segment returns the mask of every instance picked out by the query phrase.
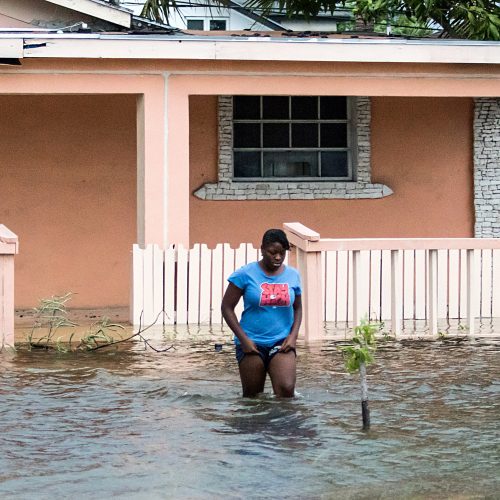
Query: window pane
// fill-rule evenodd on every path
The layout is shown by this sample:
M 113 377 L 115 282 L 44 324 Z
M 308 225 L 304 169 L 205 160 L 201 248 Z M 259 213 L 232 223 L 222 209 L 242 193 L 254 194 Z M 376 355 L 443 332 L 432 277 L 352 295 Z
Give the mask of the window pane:
M 292 110 L 292 119 L 318 119 L 318 98 L 309 96 L 301 96 L 299 97 L 292 97 L 292 104 L 291 102 Z
M 318 176 L 318 152 L 297 151 L 292 152 L 264 152 L 264 177 L 314 177 Z
M 260 152 L 242 152 L 234 151 L 234 177 L 261 177 L 260 160 Z
M 187 29 L 192 30 L 203 30 L 204 28 L 204 21 L 202 20 L 188 19 L 187 22 Z
M 226 29 L 226 20 L 210 20 L 210 24 L 209 22 L 211 32 L 212 31 L 225 31 Z
M 320 99 L 320 113 L 321 119 L 347 119 L 347 98 L 342 96 L 321 96 Z
M 292 123 L 292 147 L 311 147 L 318 148 L 318 127 L 317 123 Z
M 234 134 L 233 141 L 235 148 L 256 148 L 260 147 L 260 123 L 234 123 Z
M 263 96 L 263 119 L 289 119 L 289 98 L 286 96 Z
M 347 152 L 343 151 L 332 151 L 328 152 L 321 152 L 321 177 L 341 177 L 348 178 L 348 161 Z
M 324 123 L 320 125 L 321 129 L 321 137 L 320 146 L 324 148 L 347 148 L 347 123 Z
M 263 123 L 263 147 L 268 148 L 274 147 L 275 148 L 285 147 L 289 147 L 289 123 Z
M 260 119 L 260 96 L 233 96 L 233 117 L 236 119 Z

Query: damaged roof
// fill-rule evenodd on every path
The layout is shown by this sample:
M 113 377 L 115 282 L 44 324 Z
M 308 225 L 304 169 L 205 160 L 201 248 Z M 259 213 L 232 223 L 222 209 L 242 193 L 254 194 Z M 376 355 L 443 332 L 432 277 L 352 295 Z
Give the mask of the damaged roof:
M 129 9 L 101 0 L 1 0 L 0 5 L 0 28 L 2 32 L 10 31 L 51 30 L 67 32 L 120 32 L 133 30 L 144 31 L 154 31 L 158 30 L 170 32 L 176 29 L 166 24 L 153 21 L 136 15 Z

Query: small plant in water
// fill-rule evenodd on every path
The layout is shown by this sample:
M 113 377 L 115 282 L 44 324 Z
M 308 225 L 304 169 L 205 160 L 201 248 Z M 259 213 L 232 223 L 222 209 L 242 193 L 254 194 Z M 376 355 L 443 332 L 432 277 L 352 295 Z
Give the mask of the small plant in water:
M 354 329 L 354 335 L 351 340 L 351 343 L 340 347 L 343 354 L 346 368 L 349 373 L 354 373 L 359 371 L 360 375 L 363 430 L 369 429 L 370 425 L 370 415 L 368 403 L 368 391 L 366 371 L 366 366 L 374 362 L 374 353 L 376 349 L 376 334 L 383 326 L 379 323 L 371 322 L 364 318 Z
M 125 328 L 122 325 L 110 322 L 109 318 L 103 317 L 102 319 L 92 325 L 88 333 L 82 337 L 78 349 L 93 350 L 99 345 L 106 344 L 111 344 L 115 342 L 115 338 L 107 332 L 116 332 Z
M 34 323 L 28 335 L 27 341 L 30 349 L 33 347 L 41 347 L 48 348 L 49 344 L 54 341 L 54 338 L 59 329 L 65 327 L 75 327 L 77 324 L 68 319 L 68 312 L 65 304 L 72 298 L 73 293 L 69 292 L 61 296 L 53 296 L 49 298 L 41 300 L 39 306 L 34 309 Z M 42 328 L 48 330 L 45 335 L 35 340 L 35 332 Z M 61 340 L 59 337 L 54 345 L 61 345 Z
M 68 341 L 64 341 L 61 335 L 55 336 L 61 328 L 76 328 L 78 324 L 68 319 L 67 302 L 72 299 L 73 292 L 40 300 L 40 305 L 34 309 L 34 323 L 29 332 L 27 338 L 29 351 L 33 348 L 53 349 L 61 353 L 66 353 L 74 351 L 93 351 L 126 342 L 138 337 L 146 346 L 159 353 L 167 352 L 175 347 L 173 345 L 162 349 L 155 348 L 143 335 L 145 331 L 155 325 L 158 319 L 162 315 L 166 316 L 165 311 L 161 311 L 153 323 L 147 327 L 142 327 L 142 315 L 139 330 L 126 338 L 121 337 L 118 330 L 125 330 L 122 325 L 110 322 L 109 318 L 104 317 L 91 325 L 90 329 L 81 338 L 78 344 L 73 349 L 72 342 L 76 332 L 71 330 Z M 39 338 L 35 335 L 41 328 L 48 332 Z M 116 333 L 120 338 L 116 340 Z
M 68 318 L 68 311 L 66 305 L 74 294 L 70 292 L 60 296 L 54 296 L 40 301 L 40 305 L 34 309 L 35 315 L 35 319 L 27 338 L 29 349 L 36 348 L 43 348 L 47 349 L 51 348 L 59 352 L 64 353 L 72 351 L 72 342 L 75 332 L 71 332 L 68 341 L 64 341 L 62 336 L 55 337 L 61 328 L 74 328 L 80 326 Z M 116 332 L 120 329 L 124 328 L 122 325 L 111 323 L 109 319 L 105 317 L 93 324 L 87 334 L 82 337 L 79 344 L 74 348 L 77 350 L 92 350 L 103 343 L 110 344 L 114 342 L 114 337 L 109 332 Z M 47 330 L 42 337 L 36 337 L 36 333 L 41 329 Z

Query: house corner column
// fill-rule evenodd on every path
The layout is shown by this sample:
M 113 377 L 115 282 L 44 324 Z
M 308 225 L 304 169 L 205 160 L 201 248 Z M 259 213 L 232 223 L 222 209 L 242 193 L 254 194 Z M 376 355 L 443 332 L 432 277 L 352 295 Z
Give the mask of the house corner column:
M 474 236 L 482 238 L 500 238 L 500 112 L 500 97 L 491 97 L 489 98 L 476 98 L 474 114 L 474 191 L 475 225 Z
M 165 105 L 163 79 L 159 77 L 154 86 L 150 86 L 144 94 L 138 95 L 137 102 L 137 235 L 138 244 L 142 247 L 149 244 L 163 245 L 167 228 L 164 204 L 165 193 L 164 188 L 166 171 L 165 164 L 165 130 L 164 111 Z
M 184 88 L 181 80 L 177 80 L 175 76 L 170 76 L 166 82 L 167 104 L 166 112 L 167 134 L 167 185 L 166 189 L 167 195 L 166 206 L 168 230 L 168 244 L 181 244 L 188 248 L 190 244 L 190 220 L 189 207 L 191 195 L 190 191 L 189 140 L 189 94 Z

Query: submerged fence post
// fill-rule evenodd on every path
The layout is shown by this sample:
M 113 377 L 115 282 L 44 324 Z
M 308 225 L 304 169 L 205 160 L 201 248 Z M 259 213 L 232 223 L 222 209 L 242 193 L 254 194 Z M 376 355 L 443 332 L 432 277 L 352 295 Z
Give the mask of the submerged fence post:
M 18 253 L 18 237 L 5 226 L 0 223 L 0 345 L 1 349 L 6 345 L 14 346 L 14 255 Z
M 429 265 L 428 278 L 428 299 L 429 321 L 429 330 L 432 335 L 437 335 L 438 331 L 438 268 L 437 270 L 438 262 L 438 249 L 430 249 L 428 252 L 429 258 L 428 267 Z
M 360 250 L 352 250 L 352 264 L 353 286 L 353 323 L 355 326 L 360 324 L 361 320 L 363 316 L 361 309 L 360 303 L 360 299 L 362 283 L 362 277 L 360 268 L 361 266 L 361 254 Z
M 475 305 L 475 298 L 477 293 L 475 275 L 475 249 L 467 249 L 466 252 L 467 257 L 466 266 L 466 278 L 467 282 L 466 286 L 467 292 L 467 301 L 466 310 L 468 333 L 473 335 L 475 332 L 475 318 L 476 314 Z
M 391 250 L 391 329 L 395 336 L 401 334 L 402 322 L 402 301 L 401 278 L 402 274 L 401 265 L 400 250 Z

